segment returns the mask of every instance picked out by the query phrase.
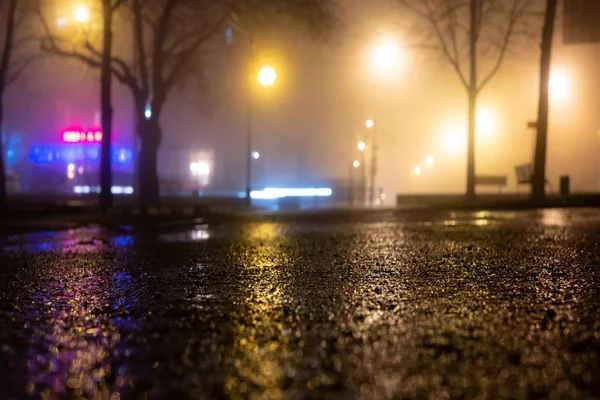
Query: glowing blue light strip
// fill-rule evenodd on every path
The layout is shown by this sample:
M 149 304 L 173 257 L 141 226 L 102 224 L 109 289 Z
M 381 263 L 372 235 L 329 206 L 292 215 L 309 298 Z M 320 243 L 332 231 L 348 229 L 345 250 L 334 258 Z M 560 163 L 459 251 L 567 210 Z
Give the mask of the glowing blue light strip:
M 100 193 L 100 186 L 90 186 L 84 185 L 80 186 L 74 186 L 73 191 L 75 194 L 79 194 Z M 110 191 L 114 194 L 122 195 L 120 194 L 130 195 L 134 193 L 134 188 L 130 186 L 112 186 Z
M 278 199 L 288 197 L 328 197 L 332 195 L 333 191 L 329 188 L 266 188 L 263 190 L 257 190 L 251 191 L 250 196 L 253 199 Z

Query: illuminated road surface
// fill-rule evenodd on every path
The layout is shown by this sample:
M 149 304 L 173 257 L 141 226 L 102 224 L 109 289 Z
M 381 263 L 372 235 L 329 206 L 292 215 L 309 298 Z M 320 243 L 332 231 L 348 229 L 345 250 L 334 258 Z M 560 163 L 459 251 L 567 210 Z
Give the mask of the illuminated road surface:
M 591 398 L 600 394 L 600 211 L 586 209 L 480 213 L 435 211 L 327 214 L 221 220 L 183 230 L 137 230 L 128 226 L 115 233 L 101 228 L 0 237 L 0 398 L 49 398 L 62 397 L 131 398 L 310 398 Z

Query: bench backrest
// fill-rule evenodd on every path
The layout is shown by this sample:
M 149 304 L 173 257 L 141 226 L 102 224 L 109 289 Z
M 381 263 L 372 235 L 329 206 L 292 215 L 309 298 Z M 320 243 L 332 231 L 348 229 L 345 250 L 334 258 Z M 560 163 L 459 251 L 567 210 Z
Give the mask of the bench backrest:
M 515 168 L 516 176 L 518 185 L 519 184 L 526 184 L 531 183 L 533 172 L 533 164 L 531 163 L 526 163 L 528 164 L 517 165 Z

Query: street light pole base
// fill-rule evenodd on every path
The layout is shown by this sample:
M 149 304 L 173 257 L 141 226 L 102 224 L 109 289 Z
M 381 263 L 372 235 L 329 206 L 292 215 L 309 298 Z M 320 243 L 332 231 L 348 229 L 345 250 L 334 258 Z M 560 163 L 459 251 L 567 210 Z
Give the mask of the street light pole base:
M 249 208 L 251 205 L 251 189 L 252 188 L 248 187 L 246 189 L 246 198 L 245 196 L 246 202 L 246 206 Z

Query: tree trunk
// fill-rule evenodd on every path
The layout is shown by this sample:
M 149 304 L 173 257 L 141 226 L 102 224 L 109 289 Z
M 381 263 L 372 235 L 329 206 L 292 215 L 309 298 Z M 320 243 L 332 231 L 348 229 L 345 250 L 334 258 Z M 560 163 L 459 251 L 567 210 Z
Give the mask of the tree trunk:
M 103 135 L 102 139 L 100 175 L 101 194 L 100 195 L 100 206 L 103 213 L 113 204 L 112 192 L 111 149 L 112 123 L 111 80 L 112 76 L 111 65 L 112 43 L 112 9 L 111 0 L 102 0 L 103 12 L 103 49 L 101 71 L 101 109 L 102 129 Z
M 547 146 L 547 139 L 549 108 L 549 86 L 552 42 L 553 38 L 554 24 L 557 4 L 557 0 L 547 0 L 545 19 L 542 35 L 541 57 L 540 80 L 540 90 L 538 110 L 537 130 L 534 163 L 534 170 L 532 180 L 532 201 L 539 203 L 543 203 L 546 199 L 545 190 L 545 170 Z
M 475 151 L 476 129 L 477 93 L 473 90 L 469 90 L 468 95 L 468 123 L 467 158 L 467 180 L 466 201 L 474 201 L 476 196 L 475 187 Z
M 153 115 L 149 121 L 144 121 L 138 128 L 141 141 L 141 146 L 138 165 L 139 171 L 138 175 L 139 179 L 139 188 L 138 199 L 140 206 L 144 207 L 153 206 L 159 204 L 160 196 L 158 174 L 157 154 L 161 139 L 161 135 L 160 128 L 157 121 Z
M 6 87 L 14 42 L 13 44 L 15 25 L 15 21 L 17 6 L 17 0 L 11 0 L 9 4 L 4 34 L 4 40 L 1 58 L 0 59 L 0 206 L 4 207 L 7 198 L 5 166 L 4 161 L 4 150 L 1 139 L 1 135 L 3 124 L 3 113 L 4 109 L 3 98 Z
M 3 123 L 3 98 L 3 94 L 4 93 L 0 92 L 0 212 L 6 204 L 7 199 L 6 180 L 4 157 L 5 152 L 3 144 L 1 139 L 1 135 Z
M 470 67 L 470 74 L 468 92 L 468 123 L 467 158 L 467 183 L 465 201 L 473 201 L 475 198 L 475 143 L 476 121 L 477 81 L 477 45 L 479 30 L 479 26 L 480 22 L 478 18 L 479 12 L 479 0 L 471 0 L 470 7 L 469 55 Z

